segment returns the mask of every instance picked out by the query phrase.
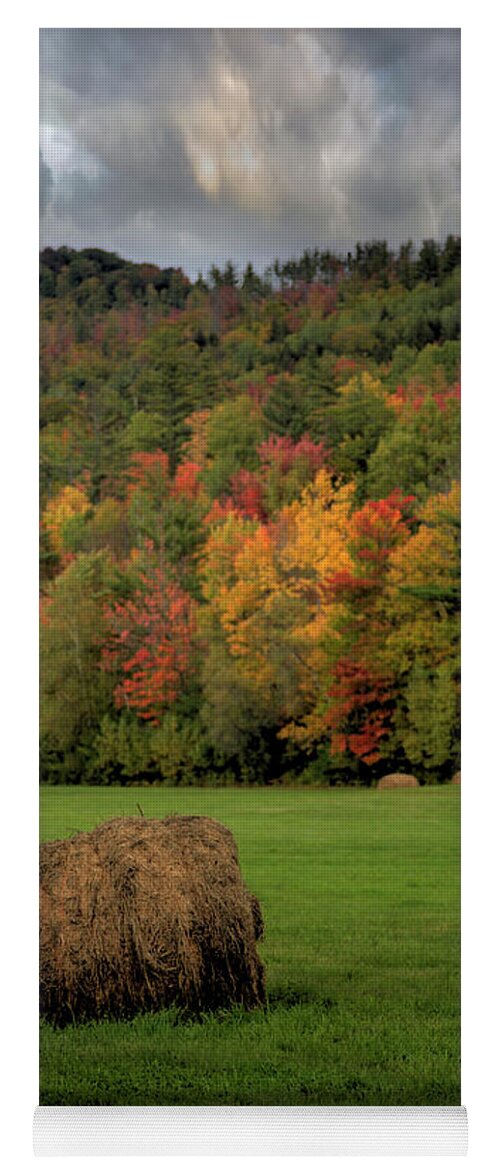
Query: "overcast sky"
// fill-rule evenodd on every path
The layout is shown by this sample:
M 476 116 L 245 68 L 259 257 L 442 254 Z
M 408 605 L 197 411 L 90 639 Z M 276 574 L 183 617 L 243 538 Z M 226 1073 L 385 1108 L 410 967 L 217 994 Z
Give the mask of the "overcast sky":
M 46 29 L 41 31 L 40 173 L 41 245 L 100 246 L 133 260 L 180 266 L 191 276 L 231 257 L 240 266 L 250 260 L 260 270 L 277 255 L 284 260 L 316 245 L 344 252 L 358 241 L 386 238 L 390 245 L 459 233 L 459 30 L 444 29 L 295 30 Z

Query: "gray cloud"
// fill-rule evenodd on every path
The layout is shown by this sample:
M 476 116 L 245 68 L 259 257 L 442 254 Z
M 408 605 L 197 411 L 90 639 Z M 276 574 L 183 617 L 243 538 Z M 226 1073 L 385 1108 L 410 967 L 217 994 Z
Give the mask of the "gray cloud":
M 43 216 L 47 209 L 53 192 L 54 184 L 51 170 L 44 160 L 40 151 L 39 160 L 39 200 L 40 214 Z
M 41 137 L 43 186 L 42 244 L 98 245 L 118 250 L 130 258 L 180 264 L 191 273 L 227 258 L 262 266 L 276 255 L 290 256 L 307 247 L 351 248 L 357 240 L 384 237 L 395 247 L 402 241 L 459 231 L 459 34 L 457 30 L 191 30 L 49 29 L 41 32 Z

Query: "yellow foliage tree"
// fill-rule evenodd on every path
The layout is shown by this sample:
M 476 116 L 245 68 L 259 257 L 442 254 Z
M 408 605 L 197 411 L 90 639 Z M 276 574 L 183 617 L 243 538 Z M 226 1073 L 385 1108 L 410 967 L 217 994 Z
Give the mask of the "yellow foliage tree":
M 223 634 L 228 651 L 242 677 L 276 713 L 286 735 L 288 721 L 302 721 L 313 706 L 321 689 L 324 658 L 322 647 L 323 634 L 337 605 L 323 585 L 332 574 L 350 568 L 351 562 L 347 546 L 347 530 L 354 489 L 351 484 L 335 491 L 327 471 L 319 470 L 313 483 L 304 489 L 300 499 L 282 509 L 275 521 L 266 524 L 241 520 L 233 514 L 210 535 L 205 552 L 205 596 Z
M 84 514 L 90 507 L 90 502 L 85 487 L 76 484 L 63 487 L 56 496 L 49 501 L 43 514 L 42 524 L 47 533 L 52 550 L 60 557 L 64 552 L 64 524 L 74 516 Z

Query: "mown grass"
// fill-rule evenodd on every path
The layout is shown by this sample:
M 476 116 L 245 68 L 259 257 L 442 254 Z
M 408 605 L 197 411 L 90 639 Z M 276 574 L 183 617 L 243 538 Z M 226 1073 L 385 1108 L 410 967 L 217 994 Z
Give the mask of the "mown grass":
M 164 816 L 172 812 L 208 814 L 227 824 L 236 836 L 244 878 L 262 903 L 267 933 L 259 949 L 267 969 L 268 1009 L 247 1014 L 237 1009 L 190 1021 L 174 1010 L 126 1021 L 73 1026 L 60 1030 L 41 1024 L 40 1097 L 41 1104 L 186 1105 L 311 1104 L 366 1105 L 459 1104 L 459 788 L 448 787 L 412 791 L 139 789 L 49 788 L 41 792 L 41 838 L 64 837 L 114 816 L 138 813 L 138 803 L 146 816 Z

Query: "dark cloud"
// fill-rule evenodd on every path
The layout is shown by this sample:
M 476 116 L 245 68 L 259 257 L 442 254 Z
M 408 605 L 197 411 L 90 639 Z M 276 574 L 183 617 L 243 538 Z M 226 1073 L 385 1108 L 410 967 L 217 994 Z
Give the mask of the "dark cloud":
M 41 104 L 44 210 L 41 235 L 44 243 L 111 247 L 131 258 L 181 264 L 191 273 L 232 256 L 240 264 L 248 259 L 261 266 L 277 255 L 290 256 L 307 246 L 352 247 L 355 241 L 384 236 L 392 244 L 459 231 L 459 32 L 452 29 L 286 30 L 50 29 L 41 32 Z

